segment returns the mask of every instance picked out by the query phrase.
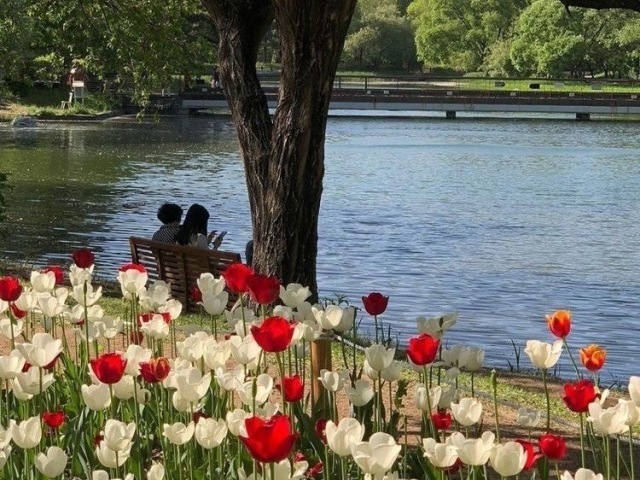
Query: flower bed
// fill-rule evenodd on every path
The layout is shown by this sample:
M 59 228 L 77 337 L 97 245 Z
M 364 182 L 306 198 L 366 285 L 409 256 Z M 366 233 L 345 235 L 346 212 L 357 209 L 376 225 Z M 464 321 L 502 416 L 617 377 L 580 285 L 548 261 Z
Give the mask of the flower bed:
M 571 327 L 571 313 L 561 310 L 546 317 L 550 332 L 559 339 L 553 344 L 530 339 L 525 350 L 533 366 L 539 370 L 546 397 L 546 410 L 519 410 L 516 417 L 526 434 L 515 436 L 501 427 L 496 375 L 492 375 L 493 398 L 483 401 L 475 394 L 474 375 L 483 368 L 484 352 L 476 347 L 443 345 L 447 331 L 457 323 L 455 315 L 417 321 L 418 330 L 403 353 L 393 346 L 378 318 L 386 311 L 388 298 L 376 292 L 363 297 L 363 312 L 346 305 L 310 305 L 308 288 L 294 284 L 283 286 L 274 278 L 257 274 L 244 264 L 232 264 L 219 279 L 205 273 L 191 291 L 211 321 L 182 339 L 174 327 L 183 310 L 163 281 L 147 285 L 147 273 L 141 265 L 125 264 L 117 274 L 124 300 L 122 317 L 108 317 L 99 305 L 102 290 L 92 284 L 94 256 L 85 248 L 75 253 L 68 273 L 56 267 L 33 272 L 27 285 L 12 277 L 0 277 L 0 332 L 11 345 L 0 357 L 0 377 L 4 386 L 0 400 L 0 478 L 175 479 L 203 479 L 223 475 L 231 479 L 370 478 L 376 480 L 407 478 L 560 478 L 564 479 L 635 478 L 633 443 L 633 429 L 640 419 L 640 377 L 630 377 L 630 400 L 604 403 L 608 392 L 598 389 L 597 373 L 607 358 L 604 350 L 594 345 L 580 349 L 580 366 L 573 360 L 577 380 L 564 385 L 565 414 L 579 425 L 579 470 L 561 472 L 559 464 L 567 454 L 566 439 L 552 429 L 548 374 L 565 350 L 571 355 L 567 340 Z M 354 345 L 341 342 L 341 334 L 357 338 L 357 316 L 372 317 L 374 342 L 360 353 Z M 340 342 L 338 369 L 316 371 L 318 350 L 309 346 L 328 341 Z M 226 310 L 229 290 L 241 295 L 244 303 L 232 311 Z M 468 392 L 457 387 L 462 371 L 471 378 Z M 416 418 L 406 419 L 408 391 Z M 322 391 L 311 381 L 317 375 Z M 532 436 L 541 423 L 544 432 Z M 217 332 L 223 322 L 226 334 Z

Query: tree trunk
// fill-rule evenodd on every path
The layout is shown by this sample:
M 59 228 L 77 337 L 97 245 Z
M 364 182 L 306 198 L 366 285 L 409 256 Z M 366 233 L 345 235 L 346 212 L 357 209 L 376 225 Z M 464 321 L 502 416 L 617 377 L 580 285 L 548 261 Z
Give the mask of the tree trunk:
M 283 284 L 297 282 L 310 287 L 315 297 L 317 293 L 316 268 L 318 219 L 324 171 L 324 147 L 327 115 L 336 69 L 357 0 L 207 0 L 201 0 L 217 27 L 220 39 L 219 50 L 220 75 L 237 131 L 245 169 L 252 219 L 254 246 L 253 266 L 258 272 L 278 276 Z M 258 80 L 255 65 L 260 42 L 275 17 L 278 29 L 282 67 L 278 104 L 272 121 L 269 115 L 266 98 Z

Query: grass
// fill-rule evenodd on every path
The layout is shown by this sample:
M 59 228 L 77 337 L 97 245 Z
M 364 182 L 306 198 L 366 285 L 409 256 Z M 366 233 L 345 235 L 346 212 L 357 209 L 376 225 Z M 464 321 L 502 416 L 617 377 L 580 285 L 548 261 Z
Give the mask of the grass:
M 9 121 L 18 116 L 35 116 L 39 118 L 61 118 L 82 115 L 96 115 L 118 109 L 118 103 L 103 94 L 87 94 L 82 102 L 75 102 L 68 108 L 61 108 L 61 102 L 69 100 L 69 90 L 65 88 L 30 88 L 22 97 L 12 96 L 7 96 L 5 100 L 0 102 L 0 121 Z

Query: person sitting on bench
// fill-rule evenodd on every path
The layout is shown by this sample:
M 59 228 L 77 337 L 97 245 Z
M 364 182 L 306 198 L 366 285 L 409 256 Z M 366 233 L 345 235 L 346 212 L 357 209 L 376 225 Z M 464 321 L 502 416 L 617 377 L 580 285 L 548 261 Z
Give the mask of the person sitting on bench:
M 208 249 L 210 244 L 212 249 L 217 249 L 220 245 L 226 233 L 224 230 L 218 237 L 215 230 L 208 233 L 208 222 L 210 215 L 206 208 L 198 204 L 193 204 L 188 210 L 183 224 L 178 231 L 176 238 L 176 243 L 183 245 L 188 245 L 204 249 Z
M 180 223 L 183 211 L 179 205 L 170 203 L 165 203 L 158 209 L 157 218 L 164 224 L 152 235 L 152 240 L 164 243 L 175 243 L 177 234 L 180 228 Z

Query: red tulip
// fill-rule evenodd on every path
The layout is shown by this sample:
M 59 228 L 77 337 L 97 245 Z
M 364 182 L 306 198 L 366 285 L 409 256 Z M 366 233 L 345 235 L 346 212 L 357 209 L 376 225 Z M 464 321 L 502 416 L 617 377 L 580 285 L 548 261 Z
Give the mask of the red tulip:
M 87 248 L 83 248 L 74 252 L 72 255 L 72 258 L 76 266 L 83 269 L 90 268 L 94 264 L 95 258 L 93 253 Z
M 232 292 L 239 293 L 244 293 L 248 291 L 247 282 L 248 277 L 254 274 L 253 268 L 241 263 L 236 262 L 229 265 L 222 274 L 225 280 L 226 285 Z
M 201 418 L 207 419 L 212 417 L 211 416 L 203 412 L 199 411 L 194 411 L 192 415 L 192 419 L 195 424 L 197 424 Z
M 327 444 L 326 431 L 326 424 L 327 426 L 328 419 L 324 418 L 321 418 L 317 420 L 315 424 L 314 429 L 317 435 L 323 443 Z
M 569 335 L 571 327 L 571 312 L 567 310 L 559 310 L 550 315 L 546 315 L 547 324 L 552 334 L 559 338 L 564 339 Z
M 280 283 L 277 277 L 257 274 L 249 276 L 246 280 L 246 284 L 251 296 L 252 300 L 257 303 L 263 305 L 269 305 L 275 302 L 278 298 L 280 290 Z
M 409 345 L 406 351 L 408 356 L 415 365 L 423 366 L 432 363 L 435 359 L 437 355 L 440 343 L 440 341 L 425 333 L 424 333 L 419 336 L 409 339 Z
M 62 285 L 64 282 L 64 273 L 63 269 L 59 266 L 48 266 L 41 271 L 45 273 L 53 272 L 55 276 L 55 285 Z
M 580 356 L 582 364 L 590 371 L 595 372 L 600 370 L 603 366 L 605 362 L 606 358 L 606 350 L 599 346 L 594 344 L 580 349 Z
M 255 340 L 265 352 L 280 352 L 286 350 L 290 345 L 294 332 L 295 326 L 285 318 L 277 316 L 273 316 L 265 319 L 260 326 L 251 326 L 251 332 Z
M 283 381 L 284 389 L 281 384 L 276 387 L 282 392 L 284 399 L 288 402 L 296 402 L 300 400 L 304 397 L 304 386 L 298 374 L 291 376 L 284 376 Z
M 140 331 L 136 332 L 134 331 L 129 332 L 130 342 L 136 345 L 142 345 L 142 343 L 144 339 L 144 333 Z
M 46 425 L 53 429 L 57 429 L 64 423 L 65 417 L 64 411 L 49 412 L 47 411 L 42 413 L 42 419 Z
M 101 383 L 112 384 L 119 382 L 122 378 L 127 362 L 120 354 L 114 353 L 108 353 L 102 355 L 95 359 L 91 360 L 91 367 L 94 373 Z
M 197 303 L 198 302 L 202 302 L 202 292 L 197 285 L 195 285 L 189 290 L 191 300 Z
M 307 478 L 314 478 L 322 474 L 324 469 L 323 463 L 319 460 L 315 465 L 307 470 L 306 474 L 305 474 Z
M 389 297 L 385 296 L 378 292 L 372 292 L 367 296 L 363 296 L 362 299 L 364 307 L 368 314 L 373 316 L 383 314 L 387 308 Z
M 251 417 L 246 419 L 245 422 L 247 437 L 241 436 L 239 437 L 253 458 L 260 462 L 266 463 L 279 462 L 287 458 L 293 447 L 299 434 L 293 433 L 292 434 L 289 417 L 281 415 L 277 415 L 268 420 L 264 420 L 258 417 Z
M 145 273 L 147 272 L 146 268 L 142 265 L 137 263 L 129 263 L 123 265 L 119 267 L 119 271 L 121 272 L 125 272 L 129 270 L 135 270 L 141 273 Z
M 543 456 L 540 452 L 535 452 L 533 444 L 531 442 L 522 440 L 516 440 L 516 442 L 520 443 L 522 446 L 526 455 L 526 461 L 523 470 L 527 471 L 535 467 L 535 465 L 539 459 Z
M 17 278 L 11 276 L 8 276 L 0 278 L 0 300 L 8 302 L 13 302 L 17 300 L 20 296 L 23 290 L 22 286 Z
M 11 303 L 10 306 L 11 311 L 14 317 L 20 319 L 24 318 L 26 316 L 27 312 L 22 310 L 21 309 L 17 307 L 15 303 Z
M 452 418 L 450 413 L 445 410 L 438 410 L 431 415 L 432 422 L 434 426 L 437 430 L 445 430 L 449 428 L 452 422 Z
M 563 458 L 566 454 L 566 445 L 565 440 L 561 437 L 556 435 L 550 434 L 543 434 L 539 439 L 539 446 L 542 453 L 548 458 L 552 460 L 559 460 Z
M 164 357 L 159 357 L 159 358 L 150 360 L 149 362 L 140 362 L 140 374 L 147 383 L 157 383 L 166 379 L 170 371 L 170 365 L 168 359 Z
M 564 385 L 564 393 L 563 400 L 568 408 L 572 411 L 578 413 L 584 413 L 588 411 L 588 405 L 601 396 L 596 391 L 594 384 L 590 381 L 585 379 L 572 384 L 571 382 Z

